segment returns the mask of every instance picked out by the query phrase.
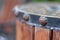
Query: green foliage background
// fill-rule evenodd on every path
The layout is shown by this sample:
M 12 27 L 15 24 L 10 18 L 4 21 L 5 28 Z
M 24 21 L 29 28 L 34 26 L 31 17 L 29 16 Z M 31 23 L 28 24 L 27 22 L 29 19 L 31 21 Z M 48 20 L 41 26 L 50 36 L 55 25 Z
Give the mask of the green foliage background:
M 46 1 L 47 3 L 47 1 L 56 2 L 60 2 L 60 0 L 31 0 L 34 2 Z

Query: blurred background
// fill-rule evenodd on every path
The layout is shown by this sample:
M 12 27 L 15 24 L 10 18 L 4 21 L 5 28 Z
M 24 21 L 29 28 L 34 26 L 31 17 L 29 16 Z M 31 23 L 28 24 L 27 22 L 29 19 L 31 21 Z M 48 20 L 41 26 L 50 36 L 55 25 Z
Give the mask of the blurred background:
M 55 2 L 59 3 L 60 0 L 12 0 L 14 1 L 10 0 L 0 0 L 0 12 L 1 16 L 0 14 L 1 18 L 0 16 L 0 22 L 2 22 L 8 20 L 6 19 L 11 20 L 10 18 L 13 18 L 13 14 L 12 16 L 13 13 L 10 13 L 12 8 L 16 5 L 25 4 L 25 3 L 34 2 L 47 2 L 45 3 L 51 2 Z M 5 17 L 10 16 L 7 18 Z M 6 14 L 7 14 L 7 15 L 6 16 Z
M 1 40 L 7 40 L 5 39 L 10 40 L 17 40 L 14 38 L 16 38 L 15 34 L 16 36 L 16 18 L 13 12 L 12 13 L 12 9 L 17 5 L 20 5 L 32 2 L 32 3 L 35 2 L 41 2 L 45 3 L 43 2 L 48 3 L 49 2 L 50 3 L 58 3 L 56 5 L 57 5 L 60 6 L 59 3 L 60 5 L 59 1 L 60 3 L 60 0 L 0 0 L 0 30 L 1 28 L 0 33 L 0 37 L 2 37 Z M 55 5 L 56 4 L 53 4 L 54 6 L 50 7 L 55 10 L 56 10 L 60 11 L 60 7 L 55 7 Z M 43 4 L 42 3 L 42 5 L 43 5 Z M 48 7 L 47 6 L 47 8 L 48 8 Z M 57 8 L 58 9 L 56 9 L 56 8 Z

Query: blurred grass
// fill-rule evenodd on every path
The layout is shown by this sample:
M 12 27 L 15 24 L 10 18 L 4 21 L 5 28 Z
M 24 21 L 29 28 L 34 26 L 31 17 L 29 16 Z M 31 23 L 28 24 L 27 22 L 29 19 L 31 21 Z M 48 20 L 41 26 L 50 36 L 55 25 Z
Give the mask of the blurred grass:
M 55 0 L 56 2 L 60 2 L 60 0 Z
M 32 0 L 32 2 L 51 2 L 49 1 L 54 2 L 60 2 L 60 0 Z
M 32 2 L 38 2 L 45 1 L 49 1 L 47 0 L 32 0 Z

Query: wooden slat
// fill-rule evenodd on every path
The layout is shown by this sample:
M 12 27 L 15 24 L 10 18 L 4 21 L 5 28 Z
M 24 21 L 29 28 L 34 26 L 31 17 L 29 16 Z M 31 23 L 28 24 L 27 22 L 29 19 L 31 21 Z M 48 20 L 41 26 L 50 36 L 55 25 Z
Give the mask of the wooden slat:
M 16 40 L 33 40 L 33 29 L 32 25 L 27 24 L 22 22 L 18 20 L 15 22 L 17 22 L 16 25 Z
M 36 27 L 35 28 L 35 40 L 49 40 L 50 38 L 50 30 L 42 28 Z
M 16 40 L 22 40 L 23 36 L 22 27 L 22 23 L 18 20 L 16 20 Z
M 53 40 L 60 40 L 60 30 L 53 30 Z
M 33 29 L 32 25 L 31 25 L 24 23 L 23 24 L 23 40 L 33 40 Z

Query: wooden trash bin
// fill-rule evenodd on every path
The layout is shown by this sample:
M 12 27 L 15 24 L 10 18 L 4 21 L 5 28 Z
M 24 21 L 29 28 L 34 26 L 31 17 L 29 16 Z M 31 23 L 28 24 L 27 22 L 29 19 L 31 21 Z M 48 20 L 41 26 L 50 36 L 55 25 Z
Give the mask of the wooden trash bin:
M 38 26 L 34 25 L 34 23 L 30 24 L 29 22 L 25 22 L 21 21 L 18 19 L 17 20 L 17 27 L 16 25 L 17 34 L 16 32 L 17 40 L 50 40 L 50 31 L 51 33 L 50 29 L 45 28 L 41 27 L 43 28 L 39 27 L 38 28 L 39 24 Z

